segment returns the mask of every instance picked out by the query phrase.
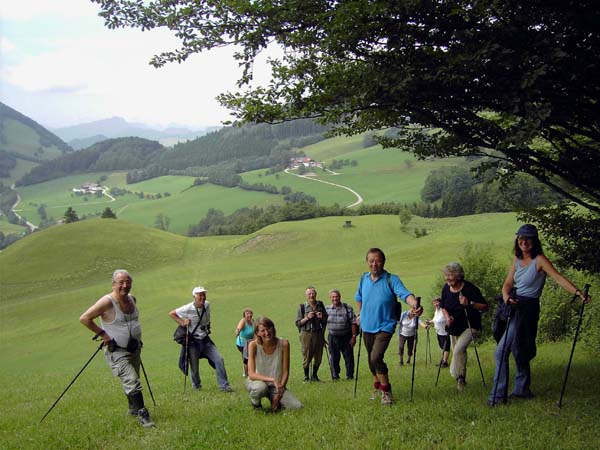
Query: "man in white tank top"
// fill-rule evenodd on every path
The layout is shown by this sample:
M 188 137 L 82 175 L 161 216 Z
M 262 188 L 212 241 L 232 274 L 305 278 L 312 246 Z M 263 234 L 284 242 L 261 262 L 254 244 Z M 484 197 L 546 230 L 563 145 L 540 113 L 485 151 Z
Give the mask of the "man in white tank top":
M 139 314 L 134 296 L 129 295 L 132 285 L 132 278 L 126 270 L 117 270 L 113 273 L 112 284 L 112 292 L 103 296 L 93 305 L 81 315 L 80 322 L 103 340 L 105 358 L 114 376 L 118 376 L 129 404 L 129 414 L 138 417 L 143 427 L 154 427 L 148 411 L 144 405 L 139 371 L 141 362 L 141 327 L 139 323 Z M 95 322 L 95 318 L 100 318 L 100 326 Z

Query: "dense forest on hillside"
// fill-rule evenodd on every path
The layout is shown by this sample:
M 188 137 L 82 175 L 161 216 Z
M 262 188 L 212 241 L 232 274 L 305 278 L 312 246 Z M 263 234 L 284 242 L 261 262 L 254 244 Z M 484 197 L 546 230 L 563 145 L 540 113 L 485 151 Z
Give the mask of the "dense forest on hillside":
M 292 153 L 291 149 L 305 146 L 323 139 L 326 128 L 316 124 L 309 120 L 302 120 L 293 122 L 275 125 L 247 125 L 243 127 L 227 127 L 185 143 L 178 143 L 171 151 L 157 142 L 139 138 L 123 138 L 111 139 L 97 143 L 86 149 L 44 163 L 33 169 L 20 180 L 16 185 L 29 185 L 72 174 L 108 170 L 130 170 L 127 179 L 129 184 L 164 175 L 188 175 L 208 177 L 208 173 L 222 172 L 237 173 L 255 169 L 278 166 L 283 168 Z M 227 186 L 232 183 L 219 183 Z
M 157 142 L 135 137 L 111 139 L 94 144 L 90 148 L 69 154 L 46 162 L 34 168 L 20 180 L 16 184 L 17 186 L 34 184 L 69 175 L 79 173 L 113 170 L 122 170 L 140 168 L 145 166 L 160 152 L 165 151 L 164 147 Z
M 4 132 L 4 129 L 7 119 L 12 119 L 25 125 L 31 128 L 38 134 L 41 147 L 46 147 L 55 146 L 64 152 L 69 152 L 73 150 L 63 141 L 61 139 L 33 120 L 4 104 L 0 102 L 0 143 L 4 146 L 6 143 L 6 136 Z M 19 158 L 20 155 L 12 153 Z M 5 149 L 11 153 L 10 149 Z

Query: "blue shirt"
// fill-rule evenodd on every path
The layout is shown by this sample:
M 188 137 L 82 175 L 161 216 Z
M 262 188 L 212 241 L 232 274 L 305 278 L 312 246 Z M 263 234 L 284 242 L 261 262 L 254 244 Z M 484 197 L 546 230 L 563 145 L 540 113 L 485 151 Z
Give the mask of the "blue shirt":
M 364 273 L 361 277 L 355 297 L 356 301 L 362 304 L 360 310 L 360 325 L 363 331 L 370 333 L 386 332 L 393 333 L 395 328 L 396 322 L 394 316 L 396 297 L 400 297 L 406 304 L 406 298 L 413 293 L 408 291 L 398 276 L 389 274 L 390 282 L 388 285 L 388 272 L 384 270 L 377 280 L 373 281 L 370 276 L 370 272 Z

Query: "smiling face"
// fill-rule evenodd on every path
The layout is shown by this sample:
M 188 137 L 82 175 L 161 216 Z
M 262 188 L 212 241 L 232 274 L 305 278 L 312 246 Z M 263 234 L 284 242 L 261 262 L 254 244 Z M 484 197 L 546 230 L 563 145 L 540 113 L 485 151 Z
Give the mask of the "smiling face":
M 533 247 L 533 240 L 531 237 L 523 236 L 518 236 L 517 241 L 519 248 L 523 253 L 524 254 L 530 254 Z
M 206 292 L 202 292 L 194 294 L 194 303 L 196 307 L 201 308 L 204 306 L 206 299 Z
M 132 279 L 127 273 L 123 272 L 118 272 L 114 277 L 112 284 L 113 291 L 115 295 L 121 298 L 126 298 L 130 291 L 132 287 Z
M 249 310 L 248 310 L 244 312 L 244 318 L 249 322 L 251 322 L 253 317 L 253 312 Z
M 341 297 L 339 293 L 334 291 L 335 292 L 331 292 L 329 297 L 332 303 L 335 307 L 338 307 L 341 303 Z
M 458 287 L 462 281 L 458 275 L 448 272 L 447 271 L 444 275 L 445 280 L 448 286 L 452 288 Z
M 372 252 L 367 255 L 367 263 L 369 267 L 370 271 L 372 275 L 377 277 L 383 273 L 384 268 L 385 260 L 382 255 L 378 252 Z
M 266 343 L 270 342 L 274 339 L 275 335 L 273 327 L 268 327 L 261 324 L 260 324 L 257 329 L 257 335 L 262 341 Z
M 312 288 L 307 288 L 305 292 L 306 297 L 309 302 L 313 302 L 315 301 L 317 296 L 317 292 L 316 289 Z

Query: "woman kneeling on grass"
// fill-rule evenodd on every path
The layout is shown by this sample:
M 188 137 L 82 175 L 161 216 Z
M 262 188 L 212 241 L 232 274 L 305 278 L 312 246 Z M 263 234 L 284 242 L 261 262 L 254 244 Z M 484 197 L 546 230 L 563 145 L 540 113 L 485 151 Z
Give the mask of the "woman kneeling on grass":
M 266 317 L 261 317 L 256 323 L 254 328 L 256 339 L 249 343 L 248 354 L 248 378 L 246 386 L 250 394 L 252 406 L 257 409 L 262 409 L 261 400 L 265 396 L 271 401 L 271 410 L 276 411 L 281 408 L 292 409 L 302 408 L 301 402 L 290 393 L 286 388 L 289 375 L 290 354 L 288 340 L 277 338 L 274 323 Z

